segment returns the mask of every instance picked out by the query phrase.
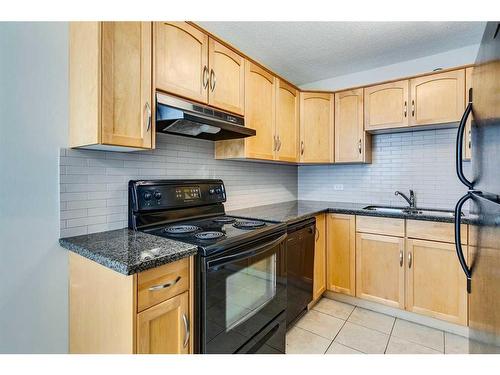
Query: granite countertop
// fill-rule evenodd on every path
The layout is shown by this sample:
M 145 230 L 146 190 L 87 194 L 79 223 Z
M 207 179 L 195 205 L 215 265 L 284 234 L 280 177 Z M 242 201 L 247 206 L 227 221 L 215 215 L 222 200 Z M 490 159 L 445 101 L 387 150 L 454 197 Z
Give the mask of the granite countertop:
M 59 241 L 60 245 L 65 248 L 94 261 L 102 265 L 125 275 L 130 275 L 187 257 L 196 254 L 198 250 L 197 246 L 125 228 L 116 230 L 72 237 L 62 238 Z
M 451 216 L 435 213 L 429 215 L 405 213 L 388 213 L 366 210 L 363 208 L 372 204 L 367 203 L 358 203 L 319 201 L 296 200 L 292 201 L 267 205 L 235 210 L 228 212 L 228 215 L 259 219 L 280 222 L 284 222 L 291 224 L 324 212 L 381 217 L 422 220 L 426 221 L 449 222 L 451 223 L 455 221 Z M 471 220 L 467 214 L 462 217 L 462 223 L 466 224 Z

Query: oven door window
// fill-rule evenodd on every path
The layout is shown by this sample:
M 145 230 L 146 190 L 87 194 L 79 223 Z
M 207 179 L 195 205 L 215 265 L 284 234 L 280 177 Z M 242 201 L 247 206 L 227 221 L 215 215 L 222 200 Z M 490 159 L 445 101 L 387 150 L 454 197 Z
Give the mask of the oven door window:
M 225 281 L 226 308 L 225 313 L 225 329 L 228 331 L 257 313 L 276 296 L 277 266 L 277 257 L 275 253 L 262 259 L 254 258 L 226 266 L 231 272 Z

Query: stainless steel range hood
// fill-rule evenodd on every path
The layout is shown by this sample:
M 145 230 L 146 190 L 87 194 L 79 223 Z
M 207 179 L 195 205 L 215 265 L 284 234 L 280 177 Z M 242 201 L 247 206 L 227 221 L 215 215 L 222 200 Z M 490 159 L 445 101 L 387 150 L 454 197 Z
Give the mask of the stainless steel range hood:
M 161 93 L 156 93 L 157 106 L 156 109 L 156 132 L 168 133 L 210 140 L 214 141 L 219 140 L 236 139 L 256 135 L 256 130 L 245 127 L 243 117 L 218 110 L 202 105 Z

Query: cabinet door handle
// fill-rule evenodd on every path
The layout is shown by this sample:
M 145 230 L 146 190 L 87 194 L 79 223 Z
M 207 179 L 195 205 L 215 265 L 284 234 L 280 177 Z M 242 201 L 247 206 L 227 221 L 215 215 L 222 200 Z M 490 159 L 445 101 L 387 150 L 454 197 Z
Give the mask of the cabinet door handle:
M 215 73 L 213 69 L 211 69 L 210 74 L 210 88 L 212 92 L 215 90 L 216 84 L 216 78 Z
M 187 314 L 183 313 L 182 317 L 184 325 L 185 331 L 185 333 L 183 345 L 184 348 L 188 345 L 190 336 L 189 320 L 186 315 Z
M 281 141 L 279 135 L 277 137 L 277 151 L 280 151 L 281 147 Z
M 302 156 L 304 154 L 304 150 L 305 146 L 304 145 L 304 141 L 301 141 L 301 152 L 300 150 L 301 154 Z
M 402 249 L 400 250 L 399 259 L 400 267 L 403 267 L 404 257 L 403 251 Z
M 209 82 L 209 75 L 208 77 L 209 70 L 207 66 L 205 65 L 203 69 L 203 73 L 202 77 L 203 83 L 203 88 L 207 89 Z
M 274 135 L 273 138 L 273 151 L 276 151 L 277 147 L 276 135 Z
M 404 116 L 406 119 L 407 115 L 407 101 L 404 101 Z
M 415 104 L 413 99 L 412 101 L 412 117 L 414 117 L 415 113 Z
M 410 251 L 408 254 L 408 268 L 411 268 L 412 266 L 412 254 Z
M 359 154 L 362 154 L 362 141 L 363 140 L 359 139 L 358 144 L 358 148 Z
M 151 108 L 149 102 L 146 102 L 145 105 L 147 116 L 147 130 L 146 130 L 148 133 L 151 128 L 151 124 L 152 114 Z
M 148 289 L 150 291 L 155 291 L 165 289 L 175 285 L 176 284 L 181 280 L 181 276 L 178 276 L 176 279 L 163 284 L 153 286 Z

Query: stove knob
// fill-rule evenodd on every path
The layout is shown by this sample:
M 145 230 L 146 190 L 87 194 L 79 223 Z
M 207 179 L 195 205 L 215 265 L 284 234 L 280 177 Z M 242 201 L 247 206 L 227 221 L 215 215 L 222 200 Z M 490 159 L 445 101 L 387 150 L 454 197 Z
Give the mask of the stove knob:
M 157 200 L 160 200 L 162 196 L 160 192 L 158 191 L 157 190 L 154 194 L 154 198 Z
M 143 196 L 144 200 L 148 201 L 152 198 L 152 194 L 149 192 L 145 192 Z
M 215 190 L 212 188 L 209 189 L 209 194 L 212 195 L 215 193 Z

